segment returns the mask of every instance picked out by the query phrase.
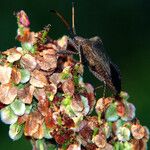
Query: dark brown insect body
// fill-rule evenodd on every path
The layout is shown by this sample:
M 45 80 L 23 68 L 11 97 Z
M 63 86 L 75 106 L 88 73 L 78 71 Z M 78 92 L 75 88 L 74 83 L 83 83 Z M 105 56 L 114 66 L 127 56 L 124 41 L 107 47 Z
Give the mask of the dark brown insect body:
M 99 37 L 95 37 L 90 39 L 85 39 L 81 37 L 76 36 L 75 38 L 74 36 L 74 42 L 78 45 L 80 45 L 80 48 L 82 60 L 85 60 L 85 65 L 88 65 L 89 70 L 94 74 L 96 78 L 97 78 L 109 87 L 115 95 L 118 95 L 120 93 L 121 89 L 121 82 L 120 73 L 116 66 L 111 62 L 109 58 L 104 51 L 103 43 Z
M 104 84 L 108 86 L 115 96 L 118 96 L 121 90 L 121 84 L 120 73 L 116 66 L 110 61 L 109 57 L 105 55 L 103 43 L 99 37 L 95 37 L 90 39 L 86 39 L 76 35 L 75 31 L 74 22 L 74 5 L 72 11 L 73 16 L 72 19 L 72 23 L 73 27 L 71 28 L 68 23 L 61 14 L 54 10 L 51 11 L 56 14 L 63 22 L 67 27 L 70 32 L 71 39 L 69 40 L 71 43 L 75 48 L 79 54 L 81 62 L 82 63 L 85 65 L 87 65 L 89 69 L 100 81 L 104 82 Z

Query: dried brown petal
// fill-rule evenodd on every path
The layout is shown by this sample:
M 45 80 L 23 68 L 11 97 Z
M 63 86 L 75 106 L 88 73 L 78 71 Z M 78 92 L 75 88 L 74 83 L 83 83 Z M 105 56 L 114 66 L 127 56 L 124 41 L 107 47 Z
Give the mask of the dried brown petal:
M 25 27 L 21 29 L 23 30 L 21 32 L 18 28 L 17 32 L 18 36 L 17 34 L 17 40 L 23 43 L 25 42 L 29 42 L 28 41 L 30 37 L 30 29 Z
M 62 89 L 64 93 L 72 96 L 73 95 L 75 90 L 74 83 L 71 79 L 69 79 L 65 81 L 62 85 Z
M 64 125 L 68 128 L 74 127 L 75 125 L 74 120 L 73 122 L 73 118 L 72 120 L 68 115 L 64 114 L 63 119 Z
M 30 71 L 34 70 L 36 68 L 37 64 L 35 57 L 34 57 L 29 54 L 25 54 L 24 57 L 23 55 L 20 61 L 20 63 L 23 67 L 24 68 Z
M 49 81 L 54 84 L 57 85 L 61 82 L 60 73 L 54 73 L 49 77 Z
M 0 66 L 0 81 L 2 84 L 6 84 L 10 82 L 11 75 L 12 69 L 11 67 L 4 66 Z
M 92 112 L 96 102 L 95 94 L 94 93 L 94 89 L 92 85 L 88 83 L 87 82 L 86 87 L 87 93 L 88 101 L 90 108 L 90 112 Z
M 35 90 L 34 86 L 30 85 L 31 86 L 27 86 L 23 89 L 19 89 L 18 92 L 18 98 L 23 101 L 23 102 L 27 104 L 31 104 L 33 96 L 34 90 Z
M 88 127 L 87 125 L 83 127 L 79 132 L 79 133 L 83 139 L 84 140 L 88 142 L 90 142 L 91 141 L 93 132 L 90 128 L 91 127 Z
M 145 126 L 143 126 L 145 130 L 145 134 L 144 139 L 148 141 L 149 139 L 149 129 Z
M 52 135 L 58 144 L 64 144 L 65 142 L 66 141 L 71 140 L 72 136 L 73 136 L 74 132 L 73 130 L 69 129 L 60 128 L 59 130 L 53 132 Z
M 113 146 L 110 144 L 106 143 L 105 147 L 101 149 L 95 149 L 98 150 L 114 150 Z
M 40 101 L 38 104 L 38 109 L 43 116 L 46 116 L 49 108 L 49 101 L 47 100 L 42 100 L 44 101 Z
M 36 43 L 37 43 L 37 39 L 35 35 L 37 33 L 31 32 L 30 33 L 29 37 L 28 42 L 33 45 Z
M 113 99 L 112 97 L 108 97 L 104 99 L 104 104 L 106 108 L 112 103 Z
M 95 94 L 93 93 L 87 93 L 88 103 L 90 107 L 90 114 L 92 112 L 96 102 Z
M 22 47 L 13 47 L 15 48 L 11 48 L 7 50 L 2 52 L 2 54 L 7 55 L 7 56 L 11 55 L 15 53 L 16 54 L 21 54 L 22 56 Z
M 34 96 L 38 101 L 42 101 L 46 99 L 46 94 L 45 89 L 40 89 L 36 88 L 34 92 Z
M 57 43 L 60 48 L 60 49 L 65 50 L 66 50 L 68 42 L 68 37 L 67 36 L 63 36 L 63 37 L 57 40 Z
M 65 143 L 65 139 L 63 135 L 56 134 L 55 136 L 54 134 L 54 137 L 55 141 L 59 144 L 64 144 Z
M 94 93 L 94 89 L 92 85 L 88 83 L 87 82 L 85 87 L 87 91 L 87 93 Z
M 145 141 L 142 139 L 138 140 L 134 139 L 131 141 L 131 143 L 133 146 L 133 148 L 131 149 L 136 150 L 146 150 L 147 149 L 147 145 L 146 141 Z
M 56 54 L 56 50 L 58 50 L 57 46 L 56 48 L 56 42 L 55 44 L 53 43 L 49 43 L 45 45 L 46 47 L 46 49 L 51 49 L 55 50 L 50 52 L 52 53 L 48 52 L 50 54 Z
M 53 71 L 57 66 L 56 56 L 52 56 L 48 58 L 50 59 L 48 61 L 43 58 L 44 57 L 38 56 L 37 57 L 37 62 L 40 67 L 40 69 L 44 70 L 45 71 L 49 71 L 47 70 Z
M 39 125 L 39 127 L 36 133 L 33 134 L 33 137 L 36 139 L 42 139 L 44 136 L 44 132 L 43 125 Z
M 81 146 L 78 144 L 70 144 L 68 148 L 66 149 L 69 150 L 81 150 Z
M 26 114 L 22 115 L 24 116 L 20 116 L 18 117 L 18 121 L 17 121 L 19 125 L 20 123 L 20 125 L 26 122 L 28 118 L 28 115 Z
M 56 49 L 51 48 L 49 49 L 44 50 L 39 54 L 41 55 L 45 58 L 44 59 L 48 61 L 49 57 L 54 56 L 56 56 Z
M 12 80 L 15 84 L 19 84 L 21 80 L 21 75 L 20 71 L 16 68 L 13 68 L 12 70 L 11 77 Z
M 47 128 L 50 129 L 55 127 L 55 125 L 56 127 L 55 122 L 52 116 L 52 111 L 49 109 L 45 117 L 45 123 Z
M 34 70 L 31 74 L 30 84 L 34 85 L 32 86 L 43 88 L 45 85 L 46 87 L 48 83 L 47 80 L 46 76 L 43 74 L 44 73 L 38 70 Z
M 96 106 L 95 108 L 97 113 L 99 113 L 99 111 L 102 112 L 103 111 L 105 106 L 104 105 L 103 100 L 105 99 L 101 98 L 97 101 Z
M 93 131 L 94 129 L 99 127 L 98 118 L 97 116 L 90 116 L 92 117 L 88 116 L 87 119 L 88 123 L 88 127 L 90 127 Z
M 42 126 L 43 120 L 43 119 L 40 113 L 38 112 L 32 112 L 34 113 L 30 114 L 25 124 L 24 133 L 26 136 L 33 136 L 34 133 L 35 135 L 36 131 L 37 133 L 40 126 L 41 124 Z
M 53 71 L 57 66 L 57 59 L 56 50 L 54 49 L 46 49 L 48 50 L 44 50 L 39 54 L 41 55 L 37 57 L 37 60 L 39 65 L 42 70 L 47 70 L 45 71 L 49 70 Z
M 5 51 L 1 53 L 8 56 L 11 55 L 13 53 L 17 52 L 15 47 L 13 48 L 8 49 Z
M 31 136 L 38 131 L 39 125 L 38 123 L 37 125 L 37 122 L 31 119 L 33 118 L 30 116 L 29 117 L 25 124 L 24 132 L 25 136 Z
M 0 102 L 2 102 L 4 104 L 9 104 L 13 102 L 17 95 L 17 88 L 12 86 L 11 84 L 4 84 L 0 86 Z
M 62 68 L 70 67 L 74 66 L 74 64 L 75 62 L 71 56 L 68 56 L 67 59 L 67 61 L 65 61 Z
M 62 123 L 62 119 L 59 112 L 54 110 L 53 108 L 54 112 L 52 113 L 52 117 L 55 123 L 56 124 L 57 124 L 61 125 Z
M 49 62 L 46 62 L 43 57 L 42 57 L 38 55 L 36 58 L 37 62 L 38 66 L 39 64 L 40 69 L 47 71 L 48 70 L 51 68 Z
M 104 133 L 103 133 L 102 129 L 99 129 L 99 133 L 95 136 L 94 136 L 92 140 L 96 145 L 96 146 L 100 148 L 104 148 L 105 147 L 107 142 L 106 143 L 106 138 Z
M 21 58 L 22 54 L 18 51 L 17 50 L 16 48 L 10 48 L 12 49 L 8 49 L 8 50 L 3 52 L 3 54 L 7 55 L 8 56 L 7 59 L 8 62 L 12 63 L 19 60 Z
M 57 86 L 54 84 L 53 83 L 49 84 L 50 85 L 46 88 L 46 92 L 48 92 L 53 95 L 55 95 L 57 92 Z
M 98 114 L 99 111 L 102 112 L 108 107 L 113 100 L 111 97 L 107 97 L 109 98 L 101 98 L 97 101 L 96 106 L 96 111 Z
M 145 130 L 144 127 L 139 124 L 133 124 L 131 127 L 131 132 L 134 138 L 139 140 L 139 139 L 143 138 L 145 134 Z
M 86 146 L 86 150 L 97 150 L 97 146 L 93 143 L 88 143 Z
M 83 103 L 82 103 L 80 95 L 75 94 L 71 102 L 71 107 L 75 112 L 79 112 L 83 111 L 84 107 Z
M 32 113 L 33 120 L 36 120 L 37 123 L 41 125 L 42 125 L 42 124 L 44 120 L 44 119 L 40 112 L 38 111 L 36 111 Z

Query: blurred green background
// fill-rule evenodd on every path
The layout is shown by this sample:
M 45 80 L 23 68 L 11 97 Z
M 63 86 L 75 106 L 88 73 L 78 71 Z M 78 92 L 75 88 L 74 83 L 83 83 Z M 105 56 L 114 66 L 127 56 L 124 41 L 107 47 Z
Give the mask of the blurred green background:
M 101 37 L 106 48 L 107 52 L 111 58 L 119 67 L 121 71 L 122 77 L 122 81 L 123 89 L 129 93 L 130 97 L 129 101 L 133 103 L 136 107 L 136 115 L 140 120 L 142 124 L 148 126 L 150 129 L 150 59 L 150 0 L 91 0 L 81 0 L 76 2 L 76 29 L 78 34 L 87 38 L 97 35 Z M 57 17 L 51 14 L 49 10 L 54 9 L 58 10 L 63 13 L 66 18 L 71 22 L 71 0 L 34 0 L 30 1 L 24 0 L 14 0 L 16 1 L 8 0 L 0 0 L 0 50 L 5 50 L 18 44 L 15 40 L 17 26 L 15 17 L 13 14 L 14 10 L 16 12 L 22 9 L 25 10 L 29 17 L 31 22 L 31 30 L 38 31 L 42 29 L 45 25 L 50 24 L 52 25 L 51 30 L 49 35 L 53 38 L 57 38 L 65 34 L 68 34 L 67 30 Z M 0 122 L 0 150 L 15 150 L 19 149 L 24 150 L 32 150 L 29 142 L 22 138 L 21 140 L 13 142 L 13 141 L 9 139 L 8 132 L 8 126 Z M 99 85 L 98 80 L 93 77 L 92 80 L 90 77 L 90 82 L 95 85 Z M 89 71 L 85 76 L 86 81 L 88 81 Z

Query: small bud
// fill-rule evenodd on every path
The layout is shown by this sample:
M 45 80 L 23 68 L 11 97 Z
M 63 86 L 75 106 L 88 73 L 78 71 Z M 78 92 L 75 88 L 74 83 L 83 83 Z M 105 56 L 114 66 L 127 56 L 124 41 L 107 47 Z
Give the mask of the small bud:
M 120 96 L 122 98 L 125 100 L 128 100 L 129 96 L 127 92 L 121 91 Z
M 30 24 L 30 22 L 27 15 L 26 14 L 22 9 L 21 11 L 17 13 L 18 23 L 24 26 L 24 27 L 28 27 Z

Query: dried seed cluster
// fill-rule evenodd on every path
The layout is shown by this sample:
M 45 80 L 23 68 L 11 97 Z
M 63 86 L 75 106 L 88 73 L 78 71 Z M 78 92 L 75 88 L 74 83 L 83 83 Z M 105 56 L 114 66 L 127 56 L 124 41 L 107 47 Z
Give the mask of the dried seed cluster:
M 9 135 L 11 139 L 18 140 L 23 134 L 28 137 L 35 140 L 32 144 L 39 150 L 42 144 L 44 149 L 49 148 L 63 150 L 145 150 L 149 135 L 148 129 L 144 126 L 140 125 L 140 122 L 135 117 L 135 109 L 134 105 L 128 102 L 128 94 L 124 92 L 120 93 L 121 100 L 117 101 L 114 97 L 102 98 L 96 101 L 94 90 L 91 84 L 83 82 L 82 74 L 83 72 L 82 65 L 73 59 L 72 56 L 66 56 L 57 52 L 68 49 L 70 47 L 67 36 L 63 36 L 61 39 L 55 40 L 50 39 L 47 35 L 48 31 L 47 27 L 43 30 L 37 33 L 31 32 L 29 27 L 30 22 L 24 11 L 20 11 L 17 15 L 18 25 L 17 38 L 21 43 L 21 47 L 15 47 L 2 52 L 0 56 L 0 97 L 1 119 L 5 124 L 9 124 Z M 95 112 L 95 115 L 90 115 L 94 108 Z

